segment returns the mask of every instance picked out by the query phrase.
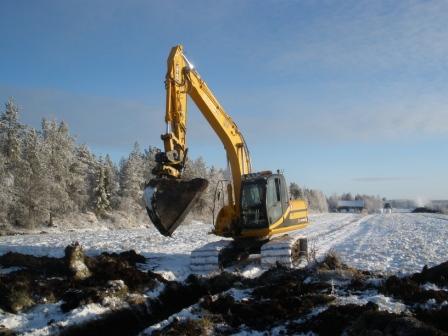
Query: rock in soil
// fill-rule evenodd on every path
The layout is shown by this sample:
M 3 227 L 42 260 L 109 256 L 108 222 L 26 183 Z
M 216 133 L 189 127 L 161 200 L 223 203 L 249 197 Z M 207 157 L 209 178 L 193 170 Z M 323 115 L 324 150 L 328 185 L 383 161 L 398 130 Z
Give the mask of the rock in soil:
M 81 245 L 77 242 L 66 247 L 65 252 L 65 259 L 67 263 L 67 266 L 74 280 L 77 281 L 83 280 L 91 276 L 91 272 L 85 263 L 85 255 Z

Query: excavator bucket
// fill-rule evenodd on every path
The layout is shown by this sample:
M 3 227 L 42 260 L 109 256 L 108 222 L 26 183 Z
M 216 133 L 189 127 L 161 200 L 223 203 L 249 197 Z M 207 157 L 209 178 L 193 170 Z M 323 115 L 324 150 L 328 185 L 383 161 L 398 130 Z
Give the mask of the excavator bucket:
M 197 178 L 190 180 L 181 180 L 162 178 L 157 178 L 150 181 L 146 186 L 144 192 L 144 196 L 147 212 L 151 220 L 160 233 L 166 236 L 171 236 L 197 201 L 208 185 L 207 179 Z

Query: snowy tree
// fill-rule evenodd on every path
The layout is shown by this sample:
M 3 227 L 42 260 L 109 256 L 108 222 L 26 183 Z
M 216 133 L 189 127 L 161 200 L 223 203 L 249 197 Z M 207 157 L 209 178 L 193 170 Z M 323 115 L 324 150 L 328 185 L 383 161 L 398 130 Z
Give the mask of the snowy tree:
M 327 200 L 323 192 L 319 190 L 309 189 L 305 188 L 304 191 L 304 196 L 308 203 L 308 206 L 310 210 L 312 210 L 320 212 L 327 212 L 328 210 L 328 205 Z
M 48 195 L 50 207 L 49 224 L 52 225 L 54 216 L 64 215 L 76 209 L 76 205 L 69 195 L 72 174 L 70 170 L 75 155 L 74 154 L 75 143 L 73 138 L 69 133 L 67 124 L 63 122 L 58 124 L 55 120 L 48 121 L 43 118 L 42 125 L 42 131 L 44 140 L 43 145 L 47 159 L 48 175 L 50 182 L 50 189 Z
M 144 180 L 144 160 L 138 144 L 136 142 L 132 151 L 127 159 L 121 161 L 120 166 L 120 177 L 121 199 L 120 208 L 125 211 L 136 213 L 139 209 L 143 209 L 143 200 L 142 200 Z
M 303 191 L 296 183 L 292 182 L 291 182 L 289 187 L 290 197 L 293 199 L 299 199 L 304 197 Z
M 383 208 L 383 203 L 382 199 L 378 196 L 364 195 L 356 195 L 355 199 L 364 201 L 364 206 L 366 210 L 370 213 L 372 213 L 379 210 L 379 209 Z
M 186 179 L 198 178 L 207 178 L 207 167 L 205 162 L 203 158 L 201 157 L 198 158 L 194 160 L 187 160 L 185 168 L 182 176 Z
M 6 158 L 2 152 L 0 152 L 0 184 L 2 187 L 0 194 L 0 224 L 8 222 L 8 211 L 12 204 L 12 193 L 11 188 L 12 190 L 13 180 L 11 174 L 7 170 L 6 162 Z
M 104 162 L 105 176 L 105 185 L 106 191 L 109 196 L 109 201 L 111 209 L 117 209 L 120 203 L 120 197 L 119 192 L 120 194 L 119 174 L 118 170 L 116 166 L 111 159 L 109 155 L 106 155 Z
M 209 176 L 208 169 L 204 160 L 202 157 L 200 157 L 194 160 L 187 160 L 185 168 L 182 177 L 187 180 L 195 178 L 203 178 L 208 180 Z M 213 202 L 213 199 L 210 201 L 207 197 L 207 192 L 213 188 L 209 185 L 207 190 L 203 192 L 192 209 L 191 211 L 196 214 L 201 215 L 205 212 L 208 207 L 207 204 L 209 202 Z
M 5 105 L 5 110 L 0 117 L 0 148 L 2 153 L 10 165 L 13 165 L 19 161 L 21 156 L 21 138 L 24 127 L 19 121 L 19 111 L 17 106 L 11 97 Z
M 204 215 L 208 215 L 212 216 L 213 208 L 215 205 L 217 208 L 215 212 L 215 216 L 217 210 L 219 210 L 223 202 L 219 202 L 219 200 L 215 199 L 215 193 L 218 186 L 219 181 L 223 181 L 225 179 L 224 175 L 224 171 L 213 166 L 208 169 L 207 175 L 207 179 L 209 183 L 208 187 L 202 196 L 205 200 L 204 205 L 205 205 L 202 211 Z M 224 189 L 224 195 L 220 196 L 225 198 L 227 189 Z M 216 202 L 218 204 L 213 204 Z
M 48 216 L 48 210 L 50 206 L 48 197 L 44 196 L 49 193 L 49 181 L 47 173 L 47 167 L 45 163 L 44 153 L 42 151 L 42 139 L 37 133 L 35 129 L 31 129 L 27 133 L 24 146 L 24 160 L 27 164 L 26 166 L 27 172 L 20 195 L 20 203 L 23 204 L 23 215 L 24 225 L 29 228 L 33 228 L 37 225 L 42 224 Z
M 69 167 L 69 177 L 67 181 L 67 191 L 76 208 L 82 211 L 86 211 L 90 205 L 94 206 L 94 192 L 93 190 L 95 182 L 95 177 L 97 161 L 86 145 L 80 145 L 75 148 L 75 152 L 72 157 L 72 161 Z
M 19 111 L 12 97 L 5 105 L 5 110 L 0 117 L 0 151 L 2 154 L 2 175 L 5 196 L 2 198 L 4 203 L 2 213 L 6 214 L 9 222 L 15 225 L 24 225 L 24 215 L 25 211 L 21 196 L 26 186 L 26 181 L 28 173 L 28 167 L 27 162 L 23 160 L 22 155 L 24 136 L 26 127 L 19 122 Z
M 152 173 L 152 171 L 156 164 L 155 158 L 156 154 L 161 150 L 157 148 L 149 145 L 149 149 L 145 149 L 144 156 L 144 181 L 148 181 L 154 177 Z
M 107 185 L 108 182 L 107 179 L 106 171 L 104 162 L 100 159 L 97 166 L 96 175 L 96 184 L 94 189 L 95 197 L 94 209 L 96 214 L 101 217 L 105 215 L 106 211 L 110 209 L 110 196 Z
M 343 193 L 341 196 L 341 200 L 353 201 L 354 199 L 351 193 Z
M 327 199 L 328 206 L 330 211 L 336 211 L 338 203 L 339 199 L 340 201 L 340 196 L 334 193 Z

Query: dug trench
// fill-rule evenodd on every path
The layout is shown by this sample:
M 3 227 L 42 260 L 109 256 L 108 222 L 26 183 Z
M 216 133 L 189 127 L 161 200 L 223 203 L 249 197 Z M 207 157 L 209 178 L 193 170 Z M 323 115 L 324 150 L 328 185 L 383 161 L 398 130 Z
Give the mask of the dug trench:
M 344 333 L 350 335 L 448 335 L 448 262 L 405 277 L 390 276 L 353 269 L 344 264 L 333 254 L 329 254 L 321 261 L 302 269 L 273 268 L 254 279 L 245 278 L 237 274 L 224 272 L 211 277 L 199 277 L 192 275 L 182 282 L 168 281 L 156 273 L 140 270 L 137 264 L 151 261 L 132 251 L 115 254 L 104 253 L 95 257 L 86 256 L 78 243 L 66 247 L 64 258 L 37 257 L 15 253 L 8 253 L 0 257 L 0 266 L 5 267 L 16 267 L 16 271 L 0 275 L 0 309 L 17 314 L 24 312 L 39 304 L 62 302 L 60 310 L 67 312 L 90 303 L 97 303 L 110 308 L 108 312 L 81 324 L 64 326 L 49 320 L 50 333 L 64 335 L 136 335 L 140 333 L 158 335 L 226 335 L 247 330 L 268 331 L 276 330 L 284 334 L 292 334 L 312 332 L 321 335 L 336 335 Z M 389 311 L 369 298 L 381 296 L 404 307 L 399 311 Z M 163 288 L 157 296 L 144 295 L 155 288 Z M 14 335 L 14 331 L 0 328 L 0 333 Z M 184 308 L 189 314 L 180 313 Z

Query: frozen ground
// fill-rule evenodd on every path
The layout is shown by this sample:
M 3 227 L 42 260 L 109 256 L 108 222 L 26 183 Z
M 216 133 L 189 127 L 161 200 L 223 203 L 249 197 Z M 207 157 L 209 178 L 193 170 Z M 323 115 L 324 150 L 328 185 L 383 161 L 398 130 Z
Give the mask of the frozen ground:
M 319 256 L 331 249 L 336 250 L 345 262 L 359 269 L 376 270 L 398 273 L 407 273 L 420 271 L 424 265 L 433 266 L 446 260 L 448 253 L 448 215 L 393 213 L 382 215 L 371 215 L 363 217 L 350 214 L 322 214 L 313 218 L 314 223 L 308 227 L 305 231 L 310 240 L 310 246 L 315 246 Z
M 331 249 L 337 251 L 344 262 L 356 268 L 397 273 L 419 272 L 424 265 L 432 266 L 446 261 L 448 253 L 448 216 L 431 214 L 394 213 L 383 215 L 333 214 L 312 214 L 310 227 L 297 233 L 308 235 L 310 248 L 318 258 Z M 171 238 L 162 237 L 154 228 L 144 229 L 106 230 L 28 235 L 4 236 L 0 238 L 0 255 L 12 251 L 41 256 L 63 257 L 65 246 L 75 241 L 81 242 L 88 254 L 95 255 L 105 251 L 122 251 L 133 249 L 149 258 L 148 264 L 140 267 L 152 269 L 170 280 L 184 280 L 189 274 L 189 254 L 193 249 L 220 238 L 208 234 L 212 226 L 197 222 L 190 225 L 181 226 Z M 24 314 L 12 314 L 0 311 L 0 323 L 22 334 L 43 335 L 52 334 L 56 328 L 96 318 L 109 309 L 97 304 L 86 305 L 65 314 L 60 312 L 60 303 L 39 305 Z M 384 297 L 375 292 L 373 298 L 347 297 L 342 299 L 356 302 L 373 301 L 382 303 L 390 312 L 403 306 L 398 302 L 384 302 Z M 260 274 L 259 266 L 255 263 L 244 270 L 243 276 L 251 276 Z M 0 269 L 0 273 L 7 274 L 15 269 Z M 56 321 L 52 327 L 46 325 L 51 320 Z
M 336 251 L 346 263 L 360 269 L 405 273 L 420 271 L 424 265 L 432 266 L 445 261 L 448 254 L 448 215 L 398 213 L 362 216 L 357 214 L 312 214 L 310 226 L 298 233 L 308 235 L 310 249 L 315 251 L 318 257 L 332 249 Z M 192 224 L 181 226 L 171 238 L 163 237 L 153 228 L 146 229 L 108 230 L 29 235 L 4 236 L 0 238 L 0 254 L 12 251 L 41 256 L 45 255 L 59 257 L 63 256 L 64 248 L 72 242 L 79 241 L 91 256 L 104 251 L 121 251 L 133 249 L 149 258 L 151 269 L 162 274 L 167 278 L 182 280 L 189 274 L 189 254 L 192 250 L 209 242 L 221 239 L 208 233 L 212 226 L 197 222 Z

